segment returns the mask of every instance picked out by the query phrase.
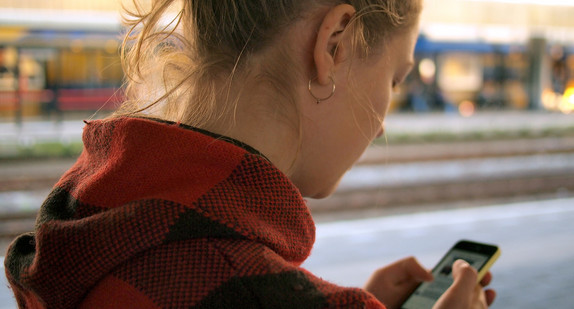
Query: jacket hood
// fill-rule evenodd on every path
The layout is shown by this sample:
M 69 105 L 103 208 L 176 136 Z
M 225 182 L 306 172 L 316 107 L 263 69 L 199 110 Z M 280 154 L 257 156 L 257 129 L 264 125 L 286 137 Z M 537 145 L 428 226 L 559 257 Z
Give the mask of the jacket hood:
M 277 169 L 254 149 L 237 141 L 179 124 L 140 118 L 118 118 L 87 122 L 83 136 L 84 150 L 75 165 L 62 177 L 41 207 L 34 232 L 19 237 L 10 246 L 5 262 L 7 275 L 20 306 L 44 306 L 50 308 L 71 308 L 77 306 L 90 289 L 111 270 L 142 252 L 165 243 L 201 237 L 248 239 L 265 245 L 294 265 L 300 265 L 310 253 L 314 240 L 315 227 L 304 201 L 296 187 Z

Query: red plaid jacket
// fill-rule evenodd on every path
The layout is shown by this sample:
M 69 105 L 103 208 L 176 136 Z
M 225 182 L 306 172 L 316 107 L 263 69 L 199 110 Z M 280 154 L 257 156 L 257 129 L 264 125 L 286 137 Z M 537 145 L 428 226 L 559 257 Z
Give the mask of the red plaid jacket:
M 120 118 L 112 120 L 88 122 L 84 133 L 84 150 L 77 162 L 59 181 L 41 208 L 35 232 L 17 238 L 9 248 L 5 263 L 8 278 L 20 308 L 345 308 L 384 308 L 374 297 L 361 289 L 343 288 L 321 280 L 299 267 L 309 254 L 314 240 L 314 224 L 300 193 L 284 175 L 253 149 L 236 141 L 178 124 L 139 118 Z

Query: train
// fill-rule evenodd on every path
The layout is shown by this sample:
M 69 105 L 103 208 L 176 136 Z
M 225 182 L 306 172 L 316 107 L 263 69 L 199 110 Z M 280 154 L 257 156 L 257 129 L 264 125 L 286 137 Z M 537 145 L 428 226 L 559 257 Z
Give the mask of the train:
M 19 16 L 7 21 L 0 19 L 0 116 L 9 117 L 14 114 L 25 116 L 35 116 L 55 113 L 62 114 L 81 111 L 112 110 L 123 100 L 121 90 L 124 76 L 119 55 L 122 28 L 116 15 L 93 12 L 82 12 L 64 13 L 55 11 L 29 10 L 25 12 L 15 11 Z
M 44 116 L 54 114 L 60 115 L 75 112 L 112 111 L 123 101 L 122 86 L 124 79 L 119 51 L 124 30 L 115 14 L 93 13 L 85 12 L 83 16 L 77 12 L 67 14 L 38 10 L 6 21 L 0 18 L 0 117 Z M 574 49 L 568 46 L 546 44 L 542 60 L 549 69 L 543 73 L 543 89 L 532 95 L 532 55 L 527 42 L 510 44 L 492 43 L 481 41 L 435 41 L 421 33 L 415 50 L 416 66 L 405 83 L 399 88 L 392 101 L 391 110 L 416 112 L 451 111 L 470 116 L 478 110 L 499 109 L 536 109 L 541 108 L 569 113 L 574 112 Z

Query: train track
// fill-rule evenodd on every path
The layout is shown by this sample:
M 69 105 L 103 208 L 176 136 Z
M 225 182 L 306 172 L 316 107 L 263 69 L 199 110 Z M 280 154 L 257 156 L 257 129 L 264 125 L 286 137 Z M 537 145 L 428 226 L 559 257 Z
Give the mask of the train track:
M 28 212 L 10 213 L 6 213 L 0 214 L 0 256 L 5 254 L 8 245 L 14 238 L 21 234 L 32 231 L 35 223 L 36 211 L 26 211 Z
M 441 161 L 476 158 L 507 157 L 541 154 L 574 153 L 574 136 L 567 136 L 565 137 L 525 138 L 496 140 L 474 141 L 438 142 L 420 143 L 394 144 L 386 144 L 378 145 L 369 148 L 358 162 L 359 165 L 388 164 L 399 163 L 434 161 Z
M 401 208 L 414 209 L 433 209 L 451 207 L 461 207 L 465 205 L 480 205 L 482 201 L 490 202 L 494 200 L 500 202 L 516 200 L 527 198 L 532 199 L 570 196 L 574 196 L 574 169 L 560 173 L 545 173 L 516 177 L 499 177 L 486 180 L 482 179 L 460 179 L 450 182 L 423 183 L 398 186 L 387 186 L 383 187 L 352 190 L 337 192 L 327 199 L 308 201 L 309 206 L 314 214 L 319 215 L 331 214 L 339 212 L 346 214 L 368 210 L 377 210 L 381 213 L 401 213 Z
M 488 199 L 510 200 L 521 197 L 535 197 L 542 196 L 547 197 L 572 196 L 574 192 L 574 171 L 566 171 L 562 173 L 550 173 L 515 177 L 497 178 L 486 180 L 461 179 L 452 182 L 413 184 L 415 185 L 391 186 L 377 188 L 348 190 L 344 192 L 337 192 L 331 197 L 321 200 L 308 200 L 309 207 L 315 216 L 345 214 L 370 210 L 378 210 L 386 213 L 399 212 L 400 208 L 415 206 L 418 210 L 430 204 L 435 208 L 439 205 L 444 205 L 455 202 L 467 204 Z M 7 214 L 0 214 L 0 243 L 5 243 L 20 234 L 32 231 L 35 223 L 36 211 Z
M 451 178 L 438 177 L 408 182 L 389 182 L 373 186 L 355 187 L 343 186 L 330 197 L 322 200 L 307 200 L 312 212 L 317 215 L 336 213 L 349 213 L 376 209 L 388 211 L 397 210 L 407 206 L 440 205 L 450 203 L 471 203 L 478 200 L 499 199 L 505 200 L 523 197 L 573 195 L 574 191 L 574 165 L 557 166 L 554 161 L 557 155 L 574 155 L 574 138 L 546 138 L 502 141 L 445 143 L 424 145 L 394 145 L 371 148 L 360 161 L 358 167 L 364 169 L 386 166 L 397 169 L 411 167 L 422 162 L 431 167 L 445 162 L 474 160 L 472 164 L 483 161 L 511 160 L 533 156 L 548 160 L 547 170 L 543 161 L 540 168 L 518 173 L 496 173 L 487 177 L 476 177 L 467 175 Z M 31 231 L 34 226 L 36 211 L 0 214 L 0 243 L 5 243 L 19 234 Z M 59 176 L 45 172 L 37 180 L 23 174 L 10 180 L 5 178 L 0 182 L 0 187 L 16 189 L 45 188 L 52 185 Z M 63 162 L 62 167 L 72 163 Z

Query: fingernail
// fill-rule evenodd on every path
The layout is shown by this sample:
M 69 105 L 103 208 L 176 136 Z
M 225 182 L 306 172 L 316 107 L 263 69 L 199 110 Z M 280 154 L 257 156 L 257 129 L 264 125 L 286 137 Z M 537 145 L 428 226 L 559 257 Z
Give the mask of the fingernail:
M 460 259 L 455 262 L 459 264 L 459 267 L 469 267 L 470 265 L 469 263 L 464 260 Z

